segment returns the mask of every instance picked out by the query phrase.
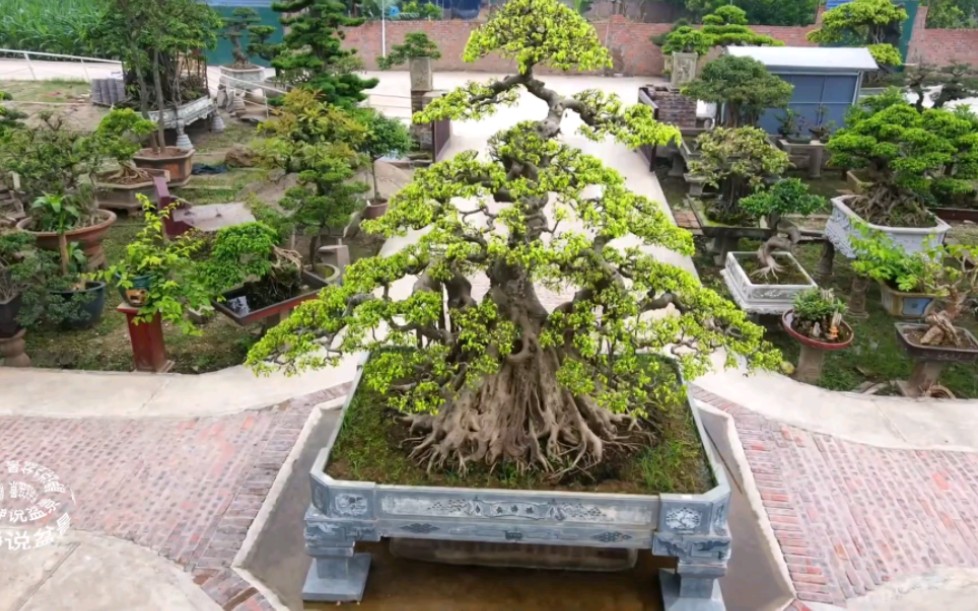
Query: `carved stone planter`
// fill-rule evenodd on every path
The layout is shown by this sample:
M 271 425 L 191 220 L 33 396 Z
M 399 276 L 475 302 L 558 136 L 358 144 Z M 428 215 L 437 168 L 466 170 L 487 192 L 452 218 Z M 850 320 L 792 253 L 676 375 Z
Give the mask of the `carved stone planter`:
M 724 268 L 721 274 L 734 300 L 741 309 L 752 314 L 783 314 L 791 309 L 796 295 L 801 292 L 817 285 L 797 261 L 792 254 L 785 252 L 777 252 L 773 255 L 783 267 L 790 267 L 803 275 L 807 282 L 803 284 L 777 284 L 755 283 L 741 265 L 738 259 L 756 257 L 754 252 L 727 252 Z
M 856 230 L 856 224 L 866 224 L 870 229 L 881 231 L 891 238 L 896 246 L 903 248 L 908 254 L 925 250 L 929 246 L 941 245 L 950 226 L 940 218 L 934 217 L 935 225 L 931 227 L 918 228 L 892 227 L 874 224 L 866 222 L 847 206 L 846 201 L 852 196 L 841 196 L 832 199 L 833 209 L 825 230 L 826 237 L 832 244 L 837 252 L 850 259 L 856 257 L 850 238 L 861 235 Z
M 216 112 L 216 107 L 209 96 L 205 96 L 193 101 L 182 104 L 175 109 L 171 108 L 167 108 L 163 113 L 164 126 L 168 129 L 176 129 L 193 123 L 200 119 L 208 117 Z M 159 111 L 149 110 L 149 119 L 155 122 L 159 122 Z
M 803 142 L 797 142 L 782 138 L 778 142 L 779 147 L 788 154 L 791 162 L 797 169 L 806 169 L 810 178 L 820 178 L 822 171 L 827 162 L 828 158 L 825 154 L 825 146 L 822 142 L 815 140 L 807 140 Z
M 260 66 L 254 66 L 239 69 L 227 66 L 220 66 L 220 77 L 219 84 L 229 89 L 250 90 L 256 89 L 261 87 L 265 79 L 264 72 L 264 68 Z
M 689 188 L 688 195 L 692 197 L 701 197 L 704 193 L 706 181 L 703 177 L 697 176 L 686 172 L 683 176 Z
M 452 541 L 652 550 L 653 554 L 678 558 L 677 570 L 662 570 L 661 577 L 665 609 L 725 610 L 717 579 L 725 575 L 731 540 L 727 522 L 730 493 L 729 483 L 709 444 L 703 444 L 717 485 L 703 495 L 671 494 L 642 495 L 406 486 L 335 480 L 324 471 L 341 427 L 339 423 L 326 446 L 319 454 L 311 470 L 312 503 L 305 515 L 306 551 L 313 559 L 302 592 L 306 601 L 358 601 L 363 597 L 371 556 L 355 552 L 356 541 L 379 541 L 383 538 L 404 538 Z M 362 362 L 349 397 L 354 397 L 362 371 Z M 701 438 L 706 438 L 697 412 L 693 412 Z

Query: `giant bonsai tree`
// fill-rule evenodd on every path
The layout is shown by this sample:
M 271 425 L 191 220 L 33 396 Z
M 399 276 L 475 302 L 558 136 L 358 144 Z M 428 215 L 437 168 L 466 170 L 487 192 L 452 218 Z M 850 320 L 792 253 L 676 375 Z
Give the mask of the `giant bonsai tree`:
M 675 28 L 665 35 L 661 44 L 663 52 L 667 54 L 678 52 L 705 54 L 713 47 L 722 46 L 783 46 L 784 42 L 770 36 L 759 34 L 749 28 L 746 13 L 738 7 L 733 5 L 719 6 L 712 14 L 704 16 L 703 27 L 698 29 L 690 25 L 682 25 Z M 659 45 L 659 37 L 652 36 L 652 42 Z
M 377 79 L 364 79 L 355 72 L 359 65 L 355 50 L 343 48 L 344 28 L 359 26 L 365 21 L 361 18 L 350 17 L 345 3 L 338 0 L 285 0 L 272 5 L 273 10 L 282 14 L 281 21 L 286 30 L 282 43 L 275 45 L 266 45 L 264 52 L 281 78 L 289 85 L 301 86 L 319 92 L 322 101 L 330 104 L 352 106 L 365 99 L 364 91 L 377 85 Z
M 726 116 L 725 123 L 727 127 L 736 127 L 742 125 L 756 125 L 765 109 L 785 108 L 792 97 L 793 86 L 782 79 L 770 73 L 764 65 L 751 58 L 726 55 L 707 64 L 698 78 L 685 86 L 682 90 L 683 94 L 692 98 L 726 105 Z
M 867 194 L 856 196 L 850 204 L 865 221 L 892 226 L 932 226 L 932 215 L 925 209 L 928 204 L 937 203 L 939 196 L 973 192 L 972 180 L 978 177 L 978 118 L 967 110 L 928 109 L 921 112 L 898 96 L 890 94 L 866 101 L 868 108 L 854 108 L 847 120 L 847 126 L 834 134 L 827 145 L 833 165 L 848 169 L 861 169 L 867 172 L 871 186 Z
M 891 0 L 853 0 L 827 11 L 823 14 L 821 26 L 806 35 L 810 41 L 827 45 L 843 44 L 866 46 L 879 66 L 885 69 L 899 66 L 903 63 L 898 49 L 901 33 L 901 25 L 908 17 L 907 11 L 901 6 Z
M 654 432 L 663 401 L 675 399 L 676 388 L 651 383 L 664 363 L 640 355 L 671 350 L 688 379 L 709 370 L 709 354 L 721 346 L 755 366 L 777 366 L 779 359 L 744 313 L 681 269 L 615 240 L 631 233 L 647 245 L 660 245 L 688 255 L 693 249 L 690 235 L 673 225 L 657 203 L 629 191 L 622 176 L 593 157 L 560 141 L 568 111 L 581 118 L 580 134 L 595 141 L 611 136 L 629 148 L 675 140 L 679 131 L 655 121 L 648 106 L 627 106 L 616 96 L 592 89 L 565 97 L 536 77 L 537 68 L 590 71 L 612 65 L 592 25 L 557 0 L 510 0 L 470 36 L 463 57 L 470 62 L 494 53 L 515 61 L 517 73 L 484 84 L 472 82 L 439 98 L 414 117 L 418 123 L 448 118 L 475 121 L 517 101 L 523 89 L 547 107 L 539 119 L 517 123 L 491 137 L 487 157 L 471 150 L 417 172 L 414 181 L 393 197 L 387 215 L 364 225 L 389 237 L 425 227 L 415 242 L 389 257 L 360 260 L 348 268 L 342 285 L 325 289 L 318 299 L 303 305 L 252 349 L 247 363 L 261 371 L 283 366 L 288 371 L 337 363 L 342 356 L 369 350 L 374 356 L 362 383 L 384 395 L 388 405 L 404 413 L 421 436 L 414 440 L 413 456 L 431 469 L 447 465 L 462 471 L 475 462 L 562 474 L 591 468 L 607 456 L 611 447 L 626 452 L 636 431 Z M 545 305 L 545 289 L 574 294 L 561 303 Z M 412 293 L 402 299 L 394 295 L 395 285 L 416 277 Z
M 362 195 L 368 188 L 366 184 L 354 179 L 366 160 L 359 150 L 366 145 L 367 129 L 350 111 L 324 103 L 318 93 L 298 88 L 285 95 L 282 106 L 272 119 L 262 124 L 261 132 L 268 137 L 256 143 L 255 147 L 260 159 L 266 167 L 297 175 L 298 185 L 288 190 L 279 204 L 290 213 L 290 220 L 309 235 L 309 262 L 313 261 L 319 248 L 330 232 L 340 230 L 348 224 L 351 216 L 363 203 Z

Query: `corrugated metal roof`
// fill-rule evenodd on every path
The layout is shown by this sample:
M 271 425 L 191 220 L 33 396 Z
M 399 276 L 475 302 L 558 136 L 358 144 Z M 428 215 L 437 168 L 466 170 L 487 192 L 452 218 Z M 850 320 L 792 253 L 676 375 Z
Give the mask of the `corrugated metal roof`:
M 867 49 L 863 47 L 763 47 L 733 46 L 726 49 L 730 55 L 756 59 L 769 68 L 815 69 L 822 71 L 858 70 L 878 70 L 878 66 Z

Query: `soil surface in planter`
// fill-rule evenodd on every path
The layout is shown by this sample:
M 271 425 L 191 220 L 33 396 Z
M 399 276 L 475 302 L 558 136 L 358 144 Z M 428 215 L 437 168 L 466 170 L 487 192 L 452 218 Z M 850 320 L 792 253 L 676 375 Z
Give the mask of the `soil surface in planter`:
M 747 275 L 749 280 L 752 284 L 779 285 L 804 285 L 809 284 L 809 280 L 801 270 L 786 257 L 776 255 L 775 259 L 781 267 L 781 271 L 764 275 L 754 274 L 763 267 L 754 255 L 740 255 L 735 258 Z
M 604 461 L 588 475 L 576 474 L 558 482 L 550 482 L 542 473 L 521 473 L 504 465 L 491 472 L 484 465 L 470 464 L 466 475 L 447 470 L 428 472 L 409 457 L 412 447 L 408 428 L 394 411 L 386 408 L 384 397 L 361 384 L 346 414 L 326 471 L 332 477 L 345 480 L 371 481 L 377 483 L 428 486 L 648 494 L 667 492 L 697 494 L 708 490 L 715 484 L 689 407 L 684 403 L 659 407 L 663 417 L 663 437 L 650 443 L 644 438 L 639 449 L 627 452 L 607 447 Z
M 945 348 L 955 348 L 963 350 L 978 350 L 978 344 L 971 340 L 971 338 L 964 334 L 960 334 L 961 343 L 958 345 L 950 341 L 946 341 L 940 344 L 929 344 L 925 345 L 921 341 L 928 328 L 923 328 L 919 329 L 913 329 L 909 330 L 902 335 L 912 344 L 923 347 L 931 347 L 936 349 Z

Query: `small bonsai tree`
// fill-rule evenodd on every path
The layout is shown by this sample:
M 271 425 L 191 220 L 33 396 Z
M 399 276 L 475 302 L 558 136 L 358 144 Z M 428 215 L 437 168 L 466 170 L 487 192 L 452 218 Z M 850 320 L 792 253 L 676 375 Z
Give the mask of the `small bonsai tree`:
M 754 127 L 726 128 L 721 127 L 701 134 L 697 139 L 700 155 L 689 163 L 691 173 L 704 179 L 706 183 L 719 191 L 718 199 L 712 201 L 706 213 L 714 221 L 729 224 L 751 223 L 755 217 L 738 205 L 742 198 L 763 187 L 769 178 L 780 175 L 788 168 L 790 161 L 787 153 L 771 146 L 764 131 Z
M 656 122 L 648 105 L 625 106 L 616 96 L 593 89 L 565 97 L 536 76 L 541 69 L 592 71 L 611 66 L 611 58 L 591 24 L 558 0 L 509 0 L 470 36 L 463 56 L 471 61 L 495 53 L 516 63 L 517 73 L 485 84 L 472 82 L 435 100 L 413 119 L 418 122 L 480 119 L 515 101 L 523 88 L 547 107 L 538 119 L 509 126 L 490 139 L 488 157 L 469 151 L 416 172 L 413 182 L 393 197 L 387 214 L 364 228 L 391 236 L 426 227 L 417 240 L 390 257 L 363 259 L 348 267 L 342 285 L 326 287 L 317 299 L 304 303 L 251 350 L 247 363 L 263 372 L 283 365 L 287 371 L 338 363 L 342 356 L 367 351 L 375 355 L 362 383 L 385 397 L 385 404 L 405 414 L 417 436 L 411 440 L 413 458 L 430 469 L 450 467 L 462 472 L 474 464 L 532 470 L 556 477 L 597 468 L 610 454 L 657 442 L 641 431 L 654 431 L 661 402 L 677 397 L 675 385 L 653 383 L 665 363 L 639 355 L 672 349 L 687 379 L 708 370 L 713 349 L 724 345 L 729 356 L 742 355 L 750 366 L 778 367 L 781 359 L 740 309 L 703 286 L 687 272 L 637 248 L 614 245 L 616 239 L 630 233 L 647 245 L 657 244 L 687 254 L 692 253 L 691 235 L 673 225 L 658 204 L 629 191 L 622 176 L 559 138 L 566 110 L 581 116 L 583 135 L 596 141 L 611 135 L 629 148 L 676 140 L 679 131 Z M 542 287 L 574 287 L 574 295 L 550 310 L 540 301 Z M 411 295 L 398 299 L 390 287 L 415 276 Z M 474 281 L 492 288 L 476 298 Z M 673 315 L 646 315 L 670 306 Z M 627 443 L 634 434 L 643 436 L 639 445 Z M 585 195 L 599 185 L 599 197 Z
M 790 141 L 798 139 L 803 129 L 804 123 L 804 118 L 796 111 L 787 107 L 778 117 L 778 134 L 784 139 Z
M 94 134 L 101 151 L 115 160 L 119 167 L 116 171 L 100 175 L 99 179 L 117 182 L 134 182 L 147 179 L 148 174 L 143 170 L 135 167 L 132 161 L 133 156 L 141 149 L 141 141 L 156 130 L 156 124 L 129 108 L 114 108 L 100 122 Z
M 852 243 L 856 256 L 852 263 L 853 271 L 897 290 L 910 293 L 922 293 L 925 289 L 923 280 L 929 256 L 924 250 L 911 253 L 895 244 L 889 236 L 882 232 L 872 231 L 863 225 L 859 229 L 860 235 L 853 237 Z
M 366 127 L 364 140 L 359 146 L 359 151 L 369 159 L 368 169 L 372 179 L 373 193 L 372 200 L 378 203 L 381 199 L 377 179 L 376 162 L 384 156 L 400 156 L 411 150 L 412 140 L 408 129 L 401 120 L 388 117 L 374 109 L 363 109 L 356 118 Z
M 978 140 L 975 136 L 978 119 L 967 110 L 929 109 L 921 112 L 898 96 L 888 95 L 879 99 L 868 100 L 866 107 L 853 109 L 846 127 L 837 131 L 827 144 L 832 164 L 845 169 L 861 169 L 867 172 L 872 183 L 868 193 L 852 198 L 852 207 L 863 219 L 872 223 L 899 226 L 931 226 L 932 216 L 925 207 L 930 203 L 936 202 L 938 194 L 971 193 L 974 188 L 970 181 L 978 176 Z
M 711 38 L 712 46 L 784 46 L 784 42 L 769 36 L 756 33 L 748 27 L 748 19 L 745 11 L 734 5 L 730 4 L 718 7 L 715 11 L 703 18 L 703 31 Z
M 232 45 L 233 62 L 231 67 L 237 69 L 245 69 L 254 67 L 249 58 L 253 50 L 262 48 L 263 40 L 257 41 L 254 45 L 242 46 L 242 39 L 247 33 L 253 36 L 253 30 L 260 22 L 260 17 L 254 9 L 246 7 L 238 7 L 233 10 L 231 16 L 223 21 L 224 27 L 221 35 Z M 258 32 L 265 32 L 264 28 Z M 271 29 L 270 26 L 263 27 Z
M 317 92 L 297 88 L 285 95 L 282 106 L 272 119 L 262 124 L 260 132 L 268 137 L 254 144 L 259 159 L 266 167 L 297 175 L 299 184 L 285 193 L 280 205 L 289 212 L 291 221 L 310 235 L 308 259 L 311 263 L 329 232 L 344 229 L 351 217 L 363 204 L 362 196 L 370 187 L 355 179 L 356 172 L 363 167 L 365 160 L 361 152 L 368 142 L 367 128 L 349 111 L 324 103 Z
M 144 224 L 133 240 L 127 244 L 123 258 L 96 275 L 105 281 L 116 284 L 130 296 L 129 302 L 139 307 L 135 322 L 150 322 L 157 316 L 189 335 L 199 335 L 200 331 L 186 318 L 187 310 L 203 312 L 211 309 L 210 301 L 214 295 L 201 282 L 197 272 L 195 258 L 205 245 L 204 239 L 192 230 L 175 238 L 167 237 L 164 221 L 180 204 L 174 203 L 162 210 L 141 193 L 137 197 L 142 205 Z M 142 287 L 136 287 L 133 281 L 139 278 Z
M 344 29 L 359 26 L 365 19 L 350 17 L 346 5 L 334 0 L 284 0 L 273 5 L 273 9 L 282 15 L 280 19 L 286 30 L 282 43 L 265 46 L 264 52 L 277 72 L 277 76 L 289 85 L 304 87 L 318 93 L 322 102 L 343 106 L 352 107 L 367 98 L 363 91 L 376 87 L 377 79 L 365 79 L 356 73 L 358 57 L 355 50 L 344 48 L 341 43 L 345 37 Z
M 760 266 L 754 273 L 758 276 L 777 275 L 781 270 L 774 256 L 775 251 L 782 250 L 791 252 L 800 240 L 801 234 L 798 228 L 784 217 L 788 215 L 808 215 L 826 207 L 827 202 L 823 197 L 810 193 L 806 184 L 797 178 L 781 179 L 768 189 L 754 193 L 743 198 L 739 202 L 740 208 L 754 216 L 763 219 L 767 227 L 774 230 L 774 235 L 763 243 L 756 253 Z
M 412 59 L 428 58 L 436 60 L 441 58 L 441 54 L 436 43 L 423 32 L 411 32 L 406 35 L 403 44 L 394 45 L 386 56 L 378 58 L 378 65 L 381 69 L 386 70 L 406 64 Z
M 83 227 L 93 218 L 95 210 L 92 204 L 94 199 L 90 183 L 102 162 L 102 149 L 99 137 L 73 129 L 66 124 L 64 118 L 49 112 L 39 114 L 40 122 L 33 126 L 10 130 L 0 140 L 0 174 L 7 175 L 12 172 L 19 176 L 21 188 L 27 201 L 33 201 L 45 195 L 59 195 L 65 197 L 80 213 L 79 221 Z M 30 215 L 36 219 L 35 228 L 46 232 L 48 224 L 41 216 L 37 207 Z
M 825 119 L 827 112 L 827 108 L 825 104 L 819 104 L 816 110 L 815 121 L 808 129 L 813 139 L 822 142 L 826 142 L 831 134 L 836 128 L 835 122 L 831 120 L 827 121 Z
M 841 43 L 853 46 L 866 46 L 878 65 L 885 71 L 902 65 L 902 59 L 896 45 L 900 43 L 901 25 L 908 17 L 907 11 L 901 6 L 891 0 L 853 0 L 828 10 L 823 15 L 820 27 L 810 32 L 807 36 L 808 40 L 825 45 L 835 45 Z
M 919 339 L 920 344 L 930 346 L 945 346 L 966 347 L 973 350 L 978 350 L 978 345 L 966 346 L 964 332 L 954 324 L 961 315 L 968 311 L 968 301 L 978 295 L 978 246 L 957 244 L 944 244 L 928 250 L 923 260 L 924 266 L 920 279 L 925 293 L 935 296 L 936 309 L 931 307 L 924 320 L 929 327 Z
M 196 275 L 209 294 L 223 298 L 223 294 L 237 287 L 245 286 L 259 308 L 293 297 L 301 284 L 300 272 L 302 266 L 301 257 L 296 252 L 280 247 L 281 235 L 273 228 L 263 222 L 249 222 L 222 228 L 211 239 L 205 251 L 206 256 L 198 266 Z
M 791 98 L 793 86 L 780 78 L 770 73 L 764 65 L 752 58 L 731 56 L 727 55 L 709 63 L 704 68 L 701 75 L 682 89 L 684 95 L 700 100 L 726 105 L 727 111 L 725 123 L 726 127 L 751 126 L 756 125 L 765 109 L 776 109 L 786 107 Z
M 843 318 L 848 308 L 843 300 L 835 296 L 833 290 L 814 287 L 800 292 L 793 301 L 793 307 L 792 328 L 803 335 L 822 342 L 840 342 L 849 339 L 845 334 L 847 330 L 843 325 Z
M 26 232 L 0 227 L 0 305 L 8 304 L 16 299 L 20 299 L 20 306 L 17 313 L 16 324 L 22 327 L 29 327 L 43 316 L 44 308 L 50 297 L 47 290 L 48 281 L 57 271 L 57 264 L 51 257 L 51 253 L 37 249 L 34 237 Z M 12 334 L 17 329 L 6 329 L 0 332 L 0 338 L 7 337 L 5 333 Z

